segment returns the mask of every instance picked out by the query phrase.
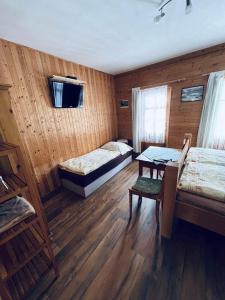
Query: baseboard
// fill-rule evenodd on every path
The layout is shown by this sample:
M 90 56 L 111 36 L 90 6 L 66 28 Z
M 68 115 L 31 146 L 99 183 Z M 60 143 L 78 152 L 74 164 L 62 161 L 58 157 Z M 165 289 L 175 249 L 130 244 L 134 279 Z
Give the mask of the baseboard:
M 62 187 L 58 187 L 58 188 L 54 190 L 42 197 L 41 196 L 41 200 L 43 204 L 45 203 L 51 198 L 61 192 Z

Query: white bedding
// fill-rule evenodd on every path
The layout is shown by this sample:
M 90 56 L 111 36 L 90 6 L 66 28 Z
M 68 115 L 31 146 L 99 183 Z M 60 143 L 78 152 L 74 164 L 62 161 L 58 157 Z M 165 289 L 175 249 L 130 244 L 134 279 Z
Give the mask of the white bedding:
M 214 199 L 225 203 L 225 166 L 219 166 L 221 165 L 203 163 L 193 162 L 188 162 L 185 167 L 182 174 L 178 184 L 178 189 L 195 194 Z
M 206 148 L 201 148 L 193 147 L 191 148 L 190 148 L 187 155 L 186 162 L 197 162 L 211 164 L 221 165 L 225 166 L 225 151 L 223 150 L 212 149 Z
M 97 149 L 93 151 L 82 156 L 70 159 L 60 164 L 59 165 L 60 168 L 80 175 L 86 175 L 91 172 L 97 169 L 111 160 L 121 155 L 119 151 L 111 151 L 103 149 Z
M 119 151 L 121 155 L 123 155 L 128 152 L 132 150 L 133 148 L 128 145 L 124 143 L 120 142 L 110 141 L 112 142 L 109 142 L 103 145 L 101 148 L 102 149 L 113 151 Z

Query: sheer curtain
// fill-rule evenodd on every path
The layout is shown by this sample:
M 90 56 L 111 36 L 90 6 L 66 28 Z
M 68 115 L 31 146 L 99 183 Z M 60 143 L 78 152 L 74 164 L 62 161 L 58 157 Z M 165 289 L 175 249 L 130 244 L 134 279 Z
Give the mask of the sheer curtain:
M 133 144 L 135 152 L 141 152 L 141 141 L 156 143 L 165 143 L 166 126 L 167 104 L 167 86 L 154 87 L 156 88 L 142 89 L 138 88 L 132 89 L 132 103 L 133 137 Z
M 207 87 L 206 96 L 204 102 L 202 114 L 199 128 L 197 142 L 197 146 L 202 147 L 222 149 L 225 149 L 225 131 L 224 127 L 225 117 L 225 70 L 220 72 L 215 72 L 210 74 Z
M 142 119 L 143 117 L 143 104 L 141 95 L 141 89 L 139 88 L 133 88 L 132 91 L 132 122 L 133 142 L 133 147 L 135 152 L 141 152 L 141 146 L 143 127 Z

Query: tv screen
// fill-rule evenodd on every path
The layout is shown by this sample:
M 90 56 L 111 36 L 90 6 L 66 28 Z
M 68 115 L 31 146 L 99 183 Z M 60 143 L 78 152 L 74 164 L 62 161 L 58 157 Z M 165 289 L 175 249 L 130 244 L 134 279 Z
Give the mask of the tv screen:
M 51 78 L 49 78 L 49 82 L 52 100 L 54 107 L 59 108 L 73 108 L 82 107 L 83 105 L 83 87 L 82 85 L 78 85 L 71 83 L 57 81 Z

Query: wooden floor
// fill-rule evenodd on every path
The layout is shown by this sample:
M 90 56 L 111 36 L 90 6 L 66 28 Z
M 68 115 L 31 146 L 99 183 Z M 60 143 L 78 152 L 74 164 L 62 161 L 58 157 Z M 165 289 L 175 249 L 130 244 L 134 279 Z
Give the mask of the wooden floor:
M 58 299 L 62 300 L 75 299 L 107 300 L 112 299 L 143 299 L 200 300 L 209 299 L 216 300 L 225 299 L 225 238 L 187 223 L 179 221 L 176 225 L 173 239 L 169 241 L 161 240 L 157 230 L 154 211 L 155 207 L 154 201 L 143 199 L 141 210 L 137 212 L 135 204 L 132 223 L 128 225 L 128 189 L 136 179 L 138 167 L 136 162 L 134 162 L 109 181 L 95 193 L 87 199 L 82 199 L 67 191 L 63 191 L 48 201 L 46 205 L 46 210 L 52 235 L 53 245 L 60 272 L 60 276 L 39 299 Z M 44 279 L 29 299 L 35 299 L 48 280 Z

